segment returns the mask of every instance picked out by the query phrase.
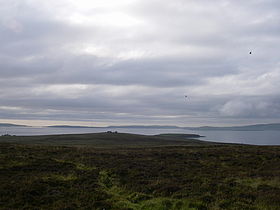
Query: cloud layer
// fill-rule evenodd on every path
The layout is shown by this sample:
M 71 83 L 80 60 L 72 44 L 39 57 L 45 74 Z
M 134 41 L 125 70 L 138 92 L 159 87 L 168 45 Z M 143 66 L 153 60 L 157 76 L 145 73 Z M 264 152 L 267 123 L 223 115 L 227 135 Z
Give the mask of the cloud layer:
M 216 0 L 210 2 L 203 0 L 146 1 L 132 0 L 83 0 L 79 1 L 61 0 L 57 1 L 14 0 L 6 1 L 0 0 L 0 119 L 85 121 L 92 125 L 136 124 L 213 125 L 277 122 L 280 116 L 280 47 L 280 2 L 275 0 L 250 0 L 246 1 Z

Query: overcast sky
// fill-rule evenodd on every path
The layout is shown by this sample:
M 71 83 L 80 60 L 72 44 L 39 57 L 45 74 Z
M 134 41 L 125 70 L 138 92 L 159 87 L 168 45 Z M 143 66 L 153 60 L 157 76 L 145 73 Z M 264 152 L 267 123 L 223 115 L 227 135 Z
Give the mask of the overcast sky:
M 280 114 L 280 0 L 274 0 L 159 0 L 0 0 L 0 122 L 20 123 L 37 125 L 50 124 L 63 124 L 100 126 L 109 125 L 148 124 L 189 126 L 212 125 L 234 125 L 279 122 Z

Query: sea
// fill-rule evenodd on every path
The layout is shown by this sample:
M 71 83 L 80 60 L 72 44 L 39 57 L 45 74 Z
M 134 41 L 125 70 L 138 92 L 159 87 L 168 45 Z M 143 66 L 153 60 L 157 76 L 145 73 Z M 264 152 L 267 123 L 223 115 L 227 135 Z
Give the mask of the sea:
M 116 131 L 122 133 L 129 133 L 149 135 L 153 135 L 167 133 L 176 133 L 193 134 L 197 134 L 203 136 L 199 138 L 199 140 L 219 142 L 228 143 L 236 143 L 258 145 L 280 145 L 280 131 L 224 131 L 211 130 L 204 131 L 200 131 L 181 129 L 170 129 L 138 128 L 114 128 L 110 130 L 110 128 L 86 128 L 64 127 L 0 127 L 0 135 L 4 135 L 6 134 L 19 136 L 40 135 L 65 134 L 71 134 L 94 133 L 110 131 Z

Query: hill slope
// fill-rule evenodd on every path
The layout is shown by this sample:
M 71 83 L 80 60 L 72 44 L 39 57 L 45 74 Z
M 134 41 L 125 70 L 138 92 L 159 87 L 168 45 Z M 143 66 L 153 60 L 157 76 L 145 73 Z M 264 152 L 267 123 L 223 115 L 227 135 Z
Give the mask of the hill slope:
M 202 141 L 191 138 L 198 137 L 200 135 L 176 134 L 169 134 L 150 136 L 152 135 L 143 135 L 123 133 L 102 132 L 104 133 L 80 134 L 74 134 L 54 135 L 32 136 L 4 136 L 0 137 L 0 142 L 31 144 L 59 145 L 77 145 L 98 146 L 102 147 L 127 146 L 157 146 L 180 145 L 204 145 L 215 144 L 212 142 Z

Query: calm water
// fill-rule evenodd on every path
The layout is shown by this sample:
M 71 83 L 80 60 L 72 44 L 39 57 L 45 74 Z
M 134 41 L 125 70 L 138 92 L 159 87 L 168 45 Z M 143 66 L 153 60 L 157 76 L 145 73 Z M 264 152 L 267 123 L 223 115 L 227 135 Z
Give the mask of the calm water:
M 262 145 L 280 145 L 280 131 L 194 131 L 182 129 L 132 129 L 119 128 L 111 131 L 125 132 L 128 133 L 142 134 L 151 135 L 163 133 L 193 133 L 198 134 L 204 136 L 201 140 L 221 142 L 232 143 L 240 143 Z M 108 128 L 59 128 L 37 127 L 0 127 L 0 135 L 4 134 L 17 135 L 37 135 L 60 134 L 64 134 L 87 133 L 94 133 L 108 131 Z

